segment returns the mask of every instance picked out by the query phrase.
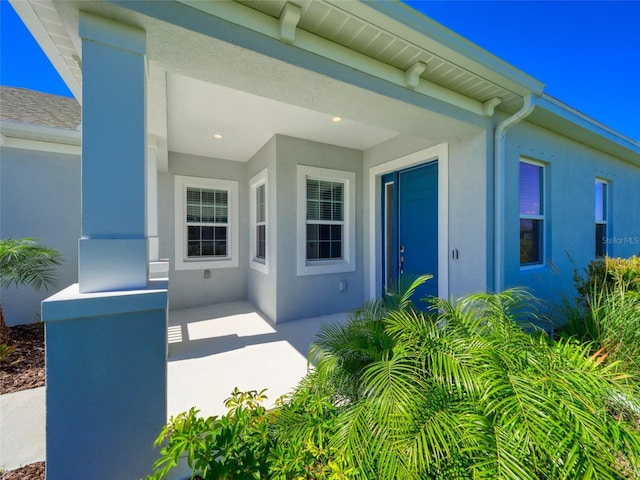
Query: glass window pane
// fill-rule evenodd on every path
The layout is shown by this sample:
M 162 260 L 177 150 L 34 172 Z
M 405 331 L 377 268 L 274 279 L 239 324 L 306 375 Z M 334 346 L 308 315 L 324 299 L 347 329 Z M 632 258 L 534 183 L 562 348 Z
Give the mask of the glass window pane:
M 520 215 L 543 215 L 543 210 L 542 201 L 543 167 L 524 162 L 520 162 L 519 192 L 520 210 Z
M 227 201 L 227 192 L 223 190 L 216 190 L 214 191 L 215 195 L 215 199 L 214 201 L 216 206 L 225 206 L 228 204 Z
M 607 239 L 606 224 L 595 224 L 595 253 L 596 257 L 604 257 L 606 254 Z
M 331 258 L 342 258 L 342 243 L 340 242 L 331 242 L 331 250 L 330 254 Z
M 312 242 L 307 242 L 307 259 L 310 260 L 318 259 L 319 257 L 319 243 L 315 241 L 310 241 Z
M 188 226 L 187 231 L 187 236 L 189 241 L 200 240 L 201 230 L 200 232 L 201 227 L 195 226 Z
M 189 205 L 188 207 L 187 205 L 187 222 L 199 222 L 201 217 L 200 214 L 200 206 L 193 206 Z
M 342 239 L 342 225 L 332 225 L 331 228 L 331 239 L 334 241 L 341 241 Z
M 213 256 L 214 254 L 214 242 L 212 241 L 203 241 L 202 244 L 202 256 Z
M 319 220 L 332 220 L 332 203 L 329 201 L 322 201 L 319 205 Z
M 263 224 L 256 227 L 256 258 L 266 259 L 266 228 Z
M 537 264 L 542 263 L 542 220 L 520 219 L 520 265 Z
M 187 203 L 190 204 L 200 204 L 200 189 L 192 188 L 187 188 Z
M 213 206 L 215 202 L 214 201 L 214 195 L 215 191 L 211 190 L 204 190 L 204 188 L 201 192 L 202 204 L 204 205 Z
M 226 223 L 228 218 L 227 215 L 227 207 L 225 206 L 219 207 L 221 206 L 217 206 L 216 208 L 215 206 L 215 222 L 218 223 Z
M 214 238 L 219 241 L 222 240 L 226 240 L 227 238 L 227 227 L 215 227 L 214 230 Z
M 310 241 L 314 241 L 319 239 L 319 225 L 315 224 L 308 224 L 307 227 L 307 240 Z
M 202 240 L 213 240 L 214 238 L 214 227 L 200 227 L 201 229 L 201 235 Z
M 318 201 L 314 200 L 308 200 L 307 203 L 307 219 L 310 220 L 319 220 L 320 218 L 320 206 Z
M 607 206 L 607 184 L 600 181 L 595 181 L 595 220 L 598 222 L 602 222 L 607 220 L 606 216 Z
M 336 183 L 333 183 L 332 196 L 332 200 L 335 202 L 340 202 L 340 204 L 343 200 L 343 193 L 344 185 L 341 183 Z
M 214 256 L 227 256 L 227 243 L 225 242 L 215 242 L 214 252 Z
M 319 247 L 319 258 L 326 259 L 326 258 L 330 258 L 330 242 L 322 241 L 318 243 Z
M 197 257 L 201 256 L 200 243 L 200 241 L 189 241 L 188 243 L 188 247 L 187 256 L 190 257 Z
M 207 206 L 208 207 L 202 207 L 201 222 L 213 223 L 215 220 L 215 209 L 216 208 Z

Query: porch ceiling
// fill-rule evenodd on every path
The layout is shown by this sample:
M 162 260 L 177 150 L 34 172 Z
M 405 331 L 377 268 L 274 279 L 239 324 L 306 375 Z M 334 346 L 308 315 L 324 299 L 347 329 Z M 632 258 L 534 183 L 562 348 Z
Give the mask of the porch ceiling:
M 167 77 L 168 146 L 170 151 L 183 152 L 198 155 L 246 162 L 275 134 L 285 135 L 362 150 L 366 150 L 397 135 L 395 131 L 347 119 L 337 122 L 332 121 L 333 115 L 316 111 L 212 83 L 205 82 L 171 72 Z M 218 133 L 222 138 L 213 138 Z

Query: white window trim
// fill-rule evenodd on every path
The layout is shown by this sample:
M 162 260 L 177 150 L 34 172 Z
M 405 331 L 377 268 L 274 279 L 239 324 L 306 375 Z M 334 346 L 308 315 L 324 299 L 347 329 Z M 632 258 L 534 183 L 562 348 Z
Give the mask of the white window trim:
M 251 268 L 266 274 L 268 274 L 270 257 L 269 252 L 269 214 L 268 187 L 267 182 L 268 172 L 266 168 L 250 179 L 250 223 L 251 227 L 250 240 L 250 250 L 249 255 Z M 256 206 L 257 188 L 263 185 L 265 188 L 265 223 L 266 255 L 266 259 L 260 259 L 255 256 L 256 248 L 256 237 L 257 215 Z
M 356 270 L 356 253 L 355 242 L 356 222 L 355 210 L 356 194 L 356 176 L 354 172 L 298 165 L 297 174 L 297 276 L 349 272 Z M 306 261 L 306 210 L 307 178 L 319 180 L 337 181 L 344 183 L 344 208 L 343 255 L 342 259 Z
M 190 270 L 224 268 L 234 268 L 239 266 L 239 223 L 238 182 L 234 181 L 175 175 L 175 194 L 174 198 L 175 214 L 175 257 L 174 261 L 176 270 Z M 186 251 L 186 187 L 194 187 L 227 190 L 229 196 L 228 215 L 229 219 L 228 238 L 228 257 L 222 259 L 206 258 L 201 259 L 195 258 L 187 258 Z
M 522 265 L 518 259 L 521 271 L 540 269 L 546 266 L 547 236 L 546 237 L 547 227 L 547 216 L 548 208 L 546 195 L 547 185 L 547 165 L 544 163 L 520 157 L 518 165 L 518 170 L 521 162 L 537 166 L 542 168 L 541 175 L 542 184 L 541 189 L 541 199 L 542 215 L 533 215 L 521 214 L 518 207 L 519 220 L 518 221 L 518 233 L 519 229 L 520 219 L 542 220 L 542 224 L 540 262 Z M 518 256 L 520 252 L 520 239 L 518 234 Z M 519 199 L 520 179 L 518 176 L 518 197 Z
M 594 218 L 594 225 L 605 225 L 605 232 L 606 236 L 609 236 L 609 208 L 610 200 L 609 202 L 610 188 L 610 181 L 599 177 L 595 177 L 595 182 L 605 185 L 604 205 L 603 212 L 604 220 L 599 221 Z M 609 256 L 609 246 L 608 242 L 605 242 L 604 249 L 605 256 Z M 594 204 L 595 207 L 595 201 Z

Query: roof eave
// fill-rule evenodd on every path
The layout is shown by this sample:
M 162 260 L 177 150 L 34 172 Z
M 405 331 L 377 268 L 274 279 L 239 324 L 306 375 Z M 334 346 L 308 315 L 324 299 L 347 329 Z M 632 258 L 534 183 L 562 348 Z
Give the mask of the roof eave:
M 602 124 L 556 99 L 544 93 L 536 102 L 536 112 L 529 120 L 539 125 L 547 128 L 552 124 L 553 130 L 586 145 L 636 165 L 640 165 L 640 143 Z
M 0 120 L 0 133 L 6 137 L 60 144 L 77 146 L 81 145 L 81 129 L 70 129 L 40 125 L 31 124 L 7 120 Z
M 17 0 L 8 0 L 16 12 L 33 36 L 62 79 L 78 102 L 81 103 L 81 74 L 79 65 L 74 65 L 73 68 L 67 62 L 49 32 L 50 27 L 44 24 L 41 18 L 34 9 L 31 1 Z M 42 8 L 47 8 L 50 15 L 57 16 L 57 12 L 52 0 L 39 0 L 38 5 Z M 76 52 L 76 61 L 79 61 L 80 55 Z M 67 45 L 71 45 L 70 41 Z
M 511 65 L 466 39 L 410 7 L 398 1 L 388 1 L 384 2 L 368 0 L 354 1 L 324 0 L 332 5 L 379 27 L 385 27 L 388 31 L 455 63 L 466 70 L 471 71 L 508 90 L 523 96 L 529 93 L 542 95 L 545 84 Z

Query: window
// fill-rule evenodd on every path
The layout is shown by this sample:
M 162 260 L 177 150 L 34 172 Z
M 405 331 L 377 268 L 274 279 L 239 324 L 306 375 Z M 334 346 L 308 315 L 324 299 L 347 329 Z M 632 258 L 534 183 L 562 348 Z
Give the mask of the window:
M 265 185 L 263 184 L 258 187 L 256 191 L 256 246 L 255 257 L 264 260 L 266 257 L 266 236 L 265 205 Z
M 298 166 L 298 195 L 300 200 L 298 204 L 298 275 L 342 272 L 355 270 L 355 173 L 304 166 Z
M 608 205 L 608 183 L 603 180 L 595 179 L 595 253 L 596 257 L 603 257 L 607 255 L 607 229 L 608 217 L 607 213 Z
M 521 161 L 519 169 L 519 198 L 520 220 L 520 266 L 541 265 L 544 261 L 544 178 L 544 165 L 525 161 Z
M 187 228 L 187 258 L 217 257 L 228 258 L 227 242 L 228 236 L 228 192 L 224 190 L 217 190 L 194 187 L 186 187 L 187 200 L 186 224 Z
M 193 269 L 230 267 L 237 266 L 238 218 L 237 212 L 238 194 L 237 182 L 191 177 L 175 176 L 175 224 L 176 232 L 175 259 L 176 269 Z
M 344 183 L 339 181 L 333 181 L 319 180 L 307 178 L 306 183 L 306 202 L 307 206 L 306 225 L 307 236 L 306 241 L 306 257 L 307 261 L 343 258 L 342 246 L 344 223 Z
M 250 181 L 251 193 L 250 215 L 251 223 L 250 252 L 250 267 L 268 274 L 268 264 L 267 259 L 268 255 L 267 246 L 268 231 L 267 220 L 268 215 L 267 186 L 267 168 L 255 175 Z

